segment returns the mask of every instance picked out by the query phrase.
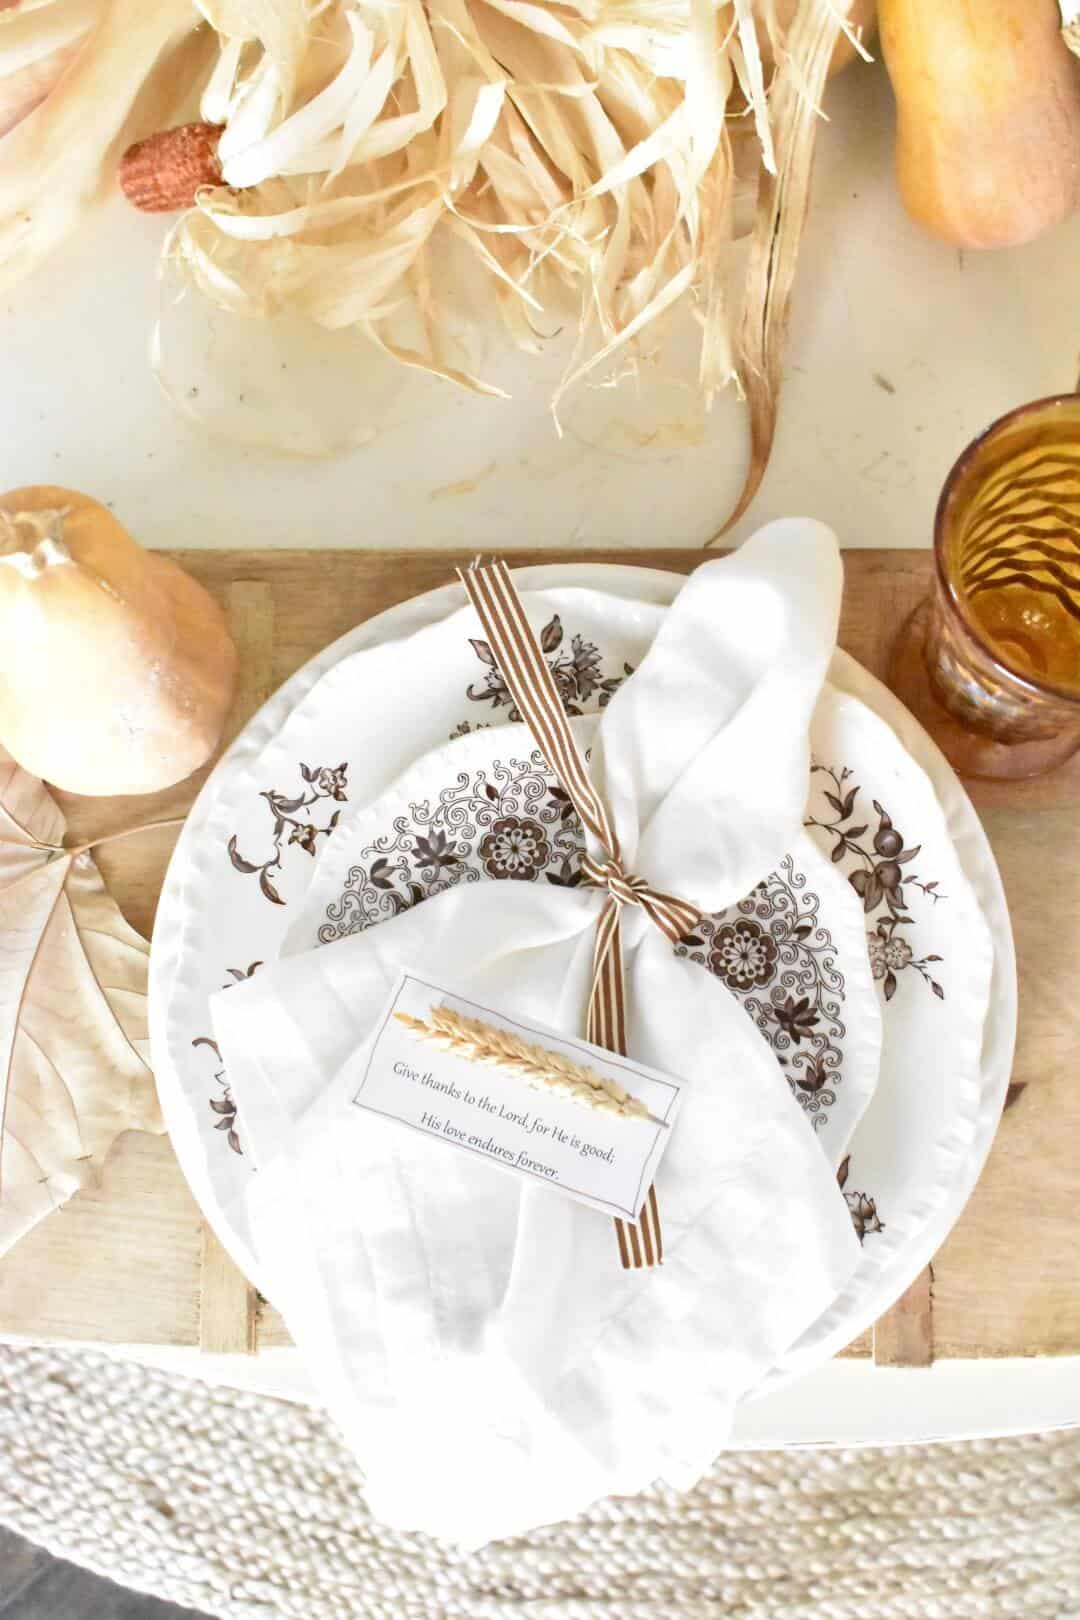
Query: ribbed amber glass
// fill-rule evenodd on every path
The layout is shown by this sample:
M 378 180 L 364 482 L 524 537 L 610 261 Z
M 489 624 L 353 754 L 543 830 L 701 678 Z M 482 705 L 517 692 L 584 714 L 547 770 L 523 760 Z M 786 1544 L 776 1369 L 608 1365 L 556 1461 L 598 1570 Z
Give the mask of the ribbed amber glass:
M 905 627 L 894 661 L 892 684 L 924 721 L 958 769 L 972 775 L 1021 778 L 1054 767 L 1080 748 L 1080 396 L 1070 395 L 1029 404 L 1003 417 L 967 448 L 948 477 L 938 505 L 934 541 L 936 577 L 934 594 Z

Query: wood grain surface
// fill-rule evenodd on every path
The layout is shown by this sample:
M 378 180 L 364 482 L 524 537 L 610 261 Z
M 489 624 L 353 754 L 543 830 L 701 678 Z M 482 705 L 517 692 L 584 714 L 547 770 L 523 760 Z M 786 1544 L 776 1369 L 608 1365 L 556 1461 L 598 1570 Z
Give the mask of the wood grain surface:
M 1053 776 L 1022 784 L 969 784 L 1001 865 L 1017 933 L 1022 1015 L 1012 1096 L 986 1171 L 962 1218 L 925 1276 L 848 1352 L 890 1365 L 924 1365 L 936 1357 L 1080 1354 L 1080 1246 L 1075 1239 L 1075 1206 L 1080 1183 L 1080 1096 L 1076 1085 L 1080 1032 L 1073 982 L 1080 953 L 1080 833 L 1075 812 L 1080 786 L 1080 758 Z M 98 1187 L 85 1190 L 23 1240 L 0 1264 L 0 1335 L 43 1339 L 263 1348 L 289 1342 L 281 1318 L 246 1286 L 204 1226 L 166 1140 L 128 1133 L 117 1142 Z M 373 613 L 452 579 L 461 559 L 445 553 L 244 551 L 173 553 L 223 603 L 241 651 L 242 679 L 229 731 L 232 736 L 269 693 L 321 648 Z M 871 671 L 883 676 L 896 632 L 929 588 L 930 557 L 925 552 L 848 552 L 840 643 Z M 132 924 L 148 935 L 176 831 L 164 829 L 100 848 L 98 860 L 114 895 Z M 88 800 L 62 796 L 72 835 L 82 842 L 139 821 L 159 821 L 187 812 L 205 772 L 167 793 L 142 800 Z M 583 552 L 577 560 L 653 566 L 686 572 L 704 560 L 701 551 Z M 514 554 L 514 564 L 568 560 L 564 552 Z
M 934 1272 L 930 1264 L 873 1326 L 872 1345 L 875 1365 L 882 1366 L 924 1367 L 932 1364 L 934 1357 L 933 1293 Z

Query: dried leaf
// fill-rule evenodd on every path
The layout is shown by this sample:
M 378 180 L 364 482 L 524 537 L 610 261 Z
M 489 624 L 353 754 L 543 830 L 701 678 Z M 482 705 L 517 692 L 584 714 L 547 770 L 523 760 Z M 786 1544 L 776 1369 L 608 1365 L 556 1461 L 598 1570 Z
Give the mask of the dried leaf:
M 756 493 L 769 460 L 775 432 L 793 282 L 809 203 L 811 174 L 823 91 L 831 59 L 850 0 L 801 0 L 785 41 L 785 52 L 770 91 L 769 110 L 774 136 L 776 171 L 771 174 L 762 160 L 756 217 L 746 275 L 744 305 L 737 346 L 738 371 L 747 399 L 750 422 L 750 457 L 743 488 L 729 517 L 709 544 L 716 543 L 742 516 Z
M 127 1129 L 162 1130 L 148 1058 L 146 993 L 149 946 L 122 918 L 89 854 L 63 851 L 64 818 L 43 784 L 0 752 L 0 1092 L 3 1102 L 3 1142 L 0 1160 L 0 1253 L 51 1211 L 62 1204 L 99 1169 L 115 1137 Z
M 12 129 L 52 92 L 69 63 L 74 59 L 99 10 L 100 0 L 66 0 L 62 3 L 33 6 L 0 4 L 0 138 Z

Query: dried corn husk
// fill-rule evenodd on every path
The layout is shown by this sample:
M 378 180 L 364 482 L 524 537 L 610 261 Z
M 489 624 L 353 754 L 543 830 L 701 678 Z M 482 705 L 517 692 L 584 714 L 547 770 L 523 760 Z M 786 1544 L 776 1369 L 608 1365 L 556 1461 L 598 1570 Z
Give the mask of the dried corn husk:
M 223 129 L 218 152 L 225 184 L 207 188 L 167 239 L 168 265 L 216 306 L 237 316 L 301 316 L 331 331 L 351 328 L 395 360 L 483 394 L 502 391 L 449 341 L 455 310 L 445 271 L 448 245 L 465 251 L 515 344 L 533 353 L 554 328 L 571 324 L 577 340 L 553 403 L 584 377 L 604 382 L 634 369 L 667 313 L 689 306 L 701 329 L 697 384 L 706 400 L 735 379 L 749 398 L 753 447 L 741 511 L 758 483 L 771 442 L 788 299 L 805 211 L 820 95 L 848 0 L 800 0 L 789 31 L 780 30 L 772 0 L 152 0 L 20 0 L 21 22 L 63 6 L 69 31 L 96 6 L 98 20 L 43 102 L 0 142 L 0 285 L 26 270 L 75 220 L 126 141 L 161 127 L 152 112 L 165 90 L 199 89 L 202 119 Z M 760 196 L 737 353 L 733 341 L 740 313 L 729 297 L 739 187 L 751 143 Z M 763 69 L 759 29 L 777 66 L 770 85 Z
M 9 63 L 37 47 L 41 53 L 16 71 L 47 64 L 53 53 L 45 48 L 51 37 L 56 52 L 69 52 L 55 78 L 48 72 L 40 86 L 44 98 L 33 102 L 0 139 L 0 287 L 21 278 L 72 228 L 89 202 L 100 192 L 136 104 L 152 128 L 162 100 L 172 100 L 179 77 L 176 60 L 166 65 L 167 51 L 191 33 L 198 19 L 189 0 L 98 0 L 92 7 L 77 0 L 48 0 L 32 5 L 25 3 L 0 12 L 0 69 L 5 61 L 5 41 L 11 45 Z M 155 101 L 154 69 L 164 66 L 160 97 Z
M 569 300 L 576 306 L 578 345 L 559 392 L 611 360 L 683 297 L 693 298 L 702 329 L 700 386 L 709 395 L 732 379 L 733 365 L 720 260 L 733 233 L 734 166 L 730 131 L 733 97 L 754 120 L 766 169 L 772 164 L 772 132 L 750 1 L 672 0 L 387 0 L 361 6 L 341 0 L 306 10 L 300 0 L 251 0 L 240 6 L 205 0 L 203 9 L 222 35 L 221 56 L 203 98 L 203 118 L 226 126 L 218 149 L 226 185 L 206 192 L 172 238 L 172 253 L 207 297 L 233 311 L 269 315 L 288 307 L 330 328 L 360 325 L 387 351 L 468 387 L 485 389 L 481 379 L 449 365 L 444 352 L 445 304 L 432 267 L 448 234 L 467 245 L 514 340 L 528 349 Z M 405 348 L 396 332 L 400 318 L 422 312 L 422 337 Z
M 0 139 L 39 105 L 54 88 L 66 66 L 72 61 L 97 18 L 100 0 L 53 0 L 46 5 L 0 5 Z
M 726 533 L 744 513 L 761 483 L 774 440 L 792 290 L 799 249 L 809 203 L 811 174 L 822 94 L 832 56 L 844 22 L 832 0 L 804 0 L 796 13 L 771 93 L 770 106 L 777 132 L 777 167 L 762 175 L 748 267 L 738 347 L 739 374 L 746 394 L 750 421 L 750 457 L 743 488 L 734 508 L 714 540 Z

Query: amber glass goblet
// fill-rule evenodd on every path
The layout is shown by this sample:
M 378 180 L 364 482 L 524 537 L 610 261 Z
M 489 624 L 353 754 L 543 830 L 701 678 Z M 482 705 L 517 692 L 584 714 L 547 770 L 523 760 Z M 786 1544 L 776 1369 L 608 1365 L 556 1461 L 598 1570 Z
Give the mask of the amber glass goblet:
M 934 538 L 935 581 L 932 594 L 907 621 L 894 648 L 889 685 L 914 712 L 961 775 L 990 778 L 1023 778 L 1054 768 L 1080 749 L 1080 395 L 1035 401 L 1000 418 L 965 450 L 947 478 L 938 504 Z

